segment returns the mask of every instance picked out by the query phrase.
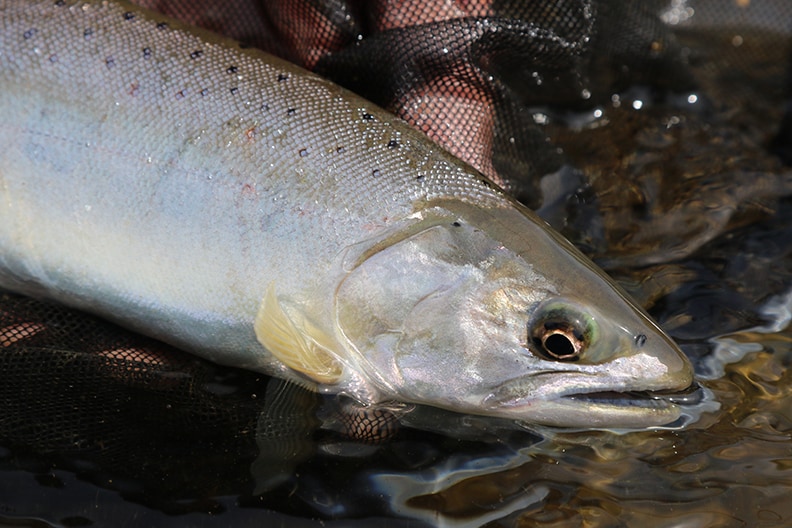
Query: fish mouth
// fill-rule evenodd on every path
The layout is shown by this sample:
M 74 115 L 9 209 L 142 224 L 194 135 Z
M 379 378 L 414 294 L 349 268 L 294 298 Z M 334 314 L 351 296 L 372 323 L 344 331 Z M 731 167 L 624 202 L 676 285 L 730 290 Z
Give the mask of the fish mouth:
M 702 387 L 694 381 L 690 386 L 682 390 L 672 391 L 668 390 L 662 391 L 627 391 L 623 392 L 611 391 L 584 392 L 565 395 L 561 398 L 600 405 L 623 406 L 629 407 L 666 408 L 673 405 L 696 405 L 702 402 L 705 396 Z
M 497 414 L 528 423 L 566 428 L 627 429 L 654 427 L 671 427 L 686 414 L 683 408 L 693 408 L 705 400 L 706 392 L 698 383 L 694 382 L 686 388 L 666 390 L 651 390 L 629 389 L 622 391 L 592 387 L 580 388 L 542 396 L 530 396 L 497 398 L 487 398 L 490 405 L 494 404 L 499 410 L 491 409 Z

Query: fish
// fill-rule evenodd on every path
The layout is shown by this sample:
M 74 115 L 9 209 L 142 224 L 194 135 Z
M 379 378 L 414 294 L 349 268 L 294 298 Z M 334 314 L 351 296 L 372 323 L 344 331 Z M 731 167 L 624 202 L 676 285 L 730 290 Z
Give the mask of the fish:
M 392 115 L 331 82 L 280 59 L 117 0 L 2 0 L 0 42 L 0 288 L 90 312 L 218 363 L 265 373 L 326 393 L 345 395 L 366 406 L 391 401 L 559 427 L 653 427 L 675 422 L 683 411 L 678 403 L 661 395 L 685 390 L 694 382 L 691 364 L 677 346 L 621 288 L 546 223 L 477 172 Z

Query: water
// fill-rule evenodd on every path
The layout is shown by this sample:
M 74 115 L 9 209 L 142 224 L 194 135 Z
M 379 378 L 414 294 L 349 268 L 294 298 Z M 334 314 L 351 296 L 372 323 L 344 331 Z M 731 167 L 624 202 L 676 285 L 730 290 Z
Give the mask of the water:
M 701 384 L 710 391 L 696 422 L 680 429 L 628 432 L 523 429 L 501 421 L 421 409 L 406 414 L 393 410 L 402 425 L 385 418 L 372 438 L 341 402 L 285 387 L 277 381 L 184 359 L 177 368 L 130 374 L 120 362 L 45 348 L 25 351 L 26 374 L 15 373 L 3 364 L 0 466 L 0 525 L 7 526 L 553 526 L 635 526 L 692 527 L 787 526 L 792 524 L 792 331 L 789 325 L 792 284 L 792 206 L 789 170 L 769 149 L 786 104 L 786 39 L 779 36 L 690 30 L 679 37 L 701 54 L 691 62 L 699 91 L 657 98 L 657 93 L 638 85 L 607 99 L 596 114 L 561 115 L 549 108 L 546 131 L 588 177 L 588 187 L 575 194 L 558 227 L 592 255 L 650 310 L 694 361 Z M 720 41 L 732 43 L 729 53 L 721 53 Z

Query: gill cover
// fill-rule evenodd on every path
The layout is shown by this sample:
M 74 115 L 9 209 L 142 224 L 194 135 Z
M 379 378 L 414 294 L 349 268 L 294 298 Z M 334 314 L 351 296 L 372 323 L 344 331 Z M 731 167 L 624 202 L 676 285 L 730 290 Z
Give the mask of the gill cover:
M 337 318 L 339 327 L 358 355 L 358 361 L 369 379 L 377 379 L 382 388 L 409 400 L 455 407 L 461 395 L 438 389 L 437 383 L 452 376 L 455 384 L 470 383 L 475 378 L 480 380 L 505 367 L 520 354 L 520 336 L 525 344 L 527 314 L 532 306 L 555 293 L 555 287 L 534 271 L 531 264 L 466 221 L 452 216 L 441 215 L 429 219 L 407 236 L 369 256 L 350 272 L 337 291 Z

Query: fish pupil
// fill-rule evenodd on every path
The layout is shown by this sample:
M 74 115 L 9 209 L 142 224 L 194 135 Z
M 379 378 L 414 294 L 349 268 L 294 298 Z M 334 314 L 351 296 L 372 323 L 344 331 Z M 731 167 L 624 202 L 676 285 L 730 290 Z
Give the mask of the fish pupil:
M 571 355 L 575 353 L 575 349 L 568 337 L 562 334 L 553 333 L 546 337 L 543 343 L 544 348 L 554 356 L 559 357 L 563 357 Z
M 584 334 L 573 324 L 567 322 L 547 321 L 543 324 L 539 325 L 534 334 L 534 343 L 545 358 L 566 361 L 576 361 L 584 349 L 586 344 Z

